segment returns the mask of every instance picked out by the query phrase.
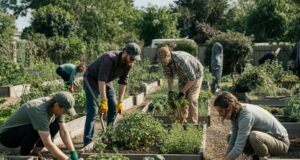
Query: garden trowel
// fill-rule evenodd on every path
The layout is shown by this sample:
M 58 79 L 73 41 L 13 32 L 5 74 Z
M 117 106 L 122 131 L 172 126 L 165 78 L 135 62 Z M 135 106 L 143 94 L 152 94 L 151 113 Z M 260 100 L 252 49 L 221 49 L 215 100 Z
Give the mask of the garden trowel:
M 90 92 L 93 98 L 94 105 L 98 106 L 97 98 L 96 97 L 87 79 L 85 78 L 84 77 L 84 81 L 88 88 L 88 89 Z M 106 132 L 106 126 L 104 124 L 103 120 L 103 116 L 104 112 L 103 114 L 100 110 L 99 112 L 99 115 L 101 126 L 104 132 Z

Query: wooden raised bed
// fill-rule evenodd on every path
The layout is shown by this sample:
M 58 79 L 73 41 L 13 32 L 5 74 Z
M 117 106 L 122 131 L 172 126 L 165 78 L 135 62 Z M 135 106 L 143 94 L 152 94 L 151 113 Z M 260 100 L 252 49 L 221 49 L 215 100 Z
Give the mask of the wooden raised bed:
M 26 93 L 28 93 L 30 89 L 30 84 L 26 84 L 22 85 L 8 86 L 4 86 L 0 87 L 0 97 L 19 97 Z
M 288 133 L 290 139 L 291 138 L 300 138 L 300 123 L 296 121 L 297 120 L 291 118 L 287 116 L 281 115 L 275 115 L 275 116 L 282 124 L 286 129 Z
M 144 158 L 145 157 L 151 157 L 155 159 L 156 160 L 162 160 L 160 159 L 169 160 L 204 160 L 204 156 L 206 140 L 206 125 L 203 125 L 203 135 L 201 145 L 199 149 L 199 153 L 197 154 L 156 154 L 150 153 L 152 154 L 142 153 L 118 153 L 121 154 L 123 156 L 127 157 L 131 160 L 140 160 Z M 84 158 L 85 159 L 93 155 L 97 155 L 97 153 L 87 153 L 93 150 L 94 146 L 94 142 L 92 142 L 92 143 L 85 147 L 79 151 L 80 155 L 80 158 Z M 104 153 L 104 155 L 115 155 L 117 154 L 111 153 Z
M 243 102 L 258 105 L 264 105 L 272 107 L 282 107 L 286 105 L 286 103 L 289 99 L 289 97 L 282 96 L 274 97 L 265 97 L 257 99 L 255 99 L 251 98 L 250 93 L 235 93 L 235 94 L 239 100 L 242 100 Z
M 159 88 L 160 88 L 162 81 L 163 80 L 158 80 L 154 82 L 147 84 L 149 83 L 143 83 L 144 86 L 144 90 L 146 95 L 154 92 Z

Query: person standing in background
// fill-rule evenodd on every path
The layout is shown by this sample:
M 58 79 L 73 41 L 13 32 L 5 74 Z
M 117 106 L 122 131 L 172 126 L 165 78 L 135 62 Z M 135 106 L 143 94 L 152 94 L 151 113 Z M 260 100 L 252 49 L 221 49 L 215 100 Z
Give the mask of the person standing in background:
M 211 64 L 211 68 L 212 74 L 214 78 L 212 83 L 211 85 L 211 89 L 212 93 L 215 93 L 217 91 L 218 85 L 222 75 L 223 65 L 223 47 L 219 42 L 215 42 L 213 45 L 212 50 Z

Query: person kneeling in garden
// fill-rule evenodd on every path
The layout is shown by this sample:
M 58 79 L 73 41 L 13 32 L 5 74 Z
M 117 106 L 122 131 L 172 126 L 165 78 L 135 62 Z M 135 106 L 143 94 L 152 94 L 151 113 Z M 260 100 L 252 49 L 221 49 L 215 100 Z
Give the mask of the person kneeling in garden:
M 183 106 L 182 110 L 181 110 L 178 118 L 180 123 L 184 123 L 186 116 L 188 123 L 197 124 L 198 122 L 198 99 L 202 83 L 203 77 L 203 66 L 195 57 L 188 53 L 183 51 L 171 51 L 168 45 L 164 45 L 158 49 L 157 58 L 157 62 L 162 64 L 164 71 L 168 78 L 169 100 L 170 102 L 170 98 L 173 93 L 173 83 L 175 74 L 177 74 L 179 81 L 179 94 L 177 98 L 178 99 L 185 97 L 188 99 L 188 108 Z
M 70 136 L 65 124 L 64 119 L 64 114 L 66 113 L 72 116 L 76 115 L 74 108 L 74 104 L 75 102 L 73 96 L 68 92 L 59 92 L 52 97 L 54 98 L 41 98 L 30 101 L 24 104 L 12 115 L 9 118 L 1 129 L 0 132 L 0 143 L 6 147 L 11 148 L 15 148 L 20 147 L 20 151 L 21 155 L 39 155 L 43 148 L 46 147 L 49 152 L 56 158 L 61 160 L 65 160 L 69 159 L 74 160 L 78 160 L 78 156 L 73 144 Z M 62 140 L 70 152 L 71 155 L 70 158 L 66 155 L 52 142 L 52 139 L 55 135 L 59 131 Z
M 74 86 L 75 85 L 77 86 L 75 82 L 75 76 L 79 73 L 83 73 L 85 70 L 86 66 L 82 63 L 78 65 L 71 64 L 67 63 L 69 64 L 63 64 L 58 66 L 56 70 L 56 73 L 63 79 L 67 89 L 71 92 L 73 92 L 75 91 Z
M 235 96 L 227 92 L 223 93 L 216 98 L 213 105 L 218 112 L 223 122 L 226 118 L 226 120 L 231 120 L 232 124 L 232 132 L 229 136 L 229 145 L 226 154 L 223 159 L 226 160 L 231 160 L 235 159 L 243 152 L 254 159 L 266 159 L 270 156 L 279 156 L 287 153 L 290 144 L 287 131 L 279 121 L 270 113 L 264 109 L 256 105 L 240 103 Z

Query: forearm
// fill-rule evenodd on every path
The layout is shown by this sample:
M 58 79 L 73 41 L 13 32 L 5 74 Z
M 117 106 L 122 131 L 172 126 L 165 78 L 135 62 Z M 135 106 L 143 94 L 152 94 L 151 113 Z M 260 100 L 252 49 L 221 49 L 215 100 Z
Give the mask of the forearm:
M 173 87 L 174 80 L 173 77 L 169 77 L 168 80 L 168 90 L 171 91 L 172 91 Z
M 100 97 L 101 95 L 101 100 L 107 100 L 106 91 L 106 83 L 103 81 L 98 81 L 99 91 Z
M 183 87 L 181 90 L 181 92 L 186 93 L 188 89 L 191 89 L 189 88 L 193 85 L 194 81 L 188 81 Z
M 119 85 L 118 98 L 118 102 L 122 101 L 125 94 L 126 86 L 126 85 L 119 84 L 121 85 Z
M 55 157 L 60 160 L 67 160 L 68 158 L 53 142 L 49 142 L 48 144 L 45 144 L 45 146 L 50 153 Z
M 71 139 L 70 134 L 66 131 L 60 131 L 60 136 L 63 142 L 70 152 L 75 150 L 74 146 Z

